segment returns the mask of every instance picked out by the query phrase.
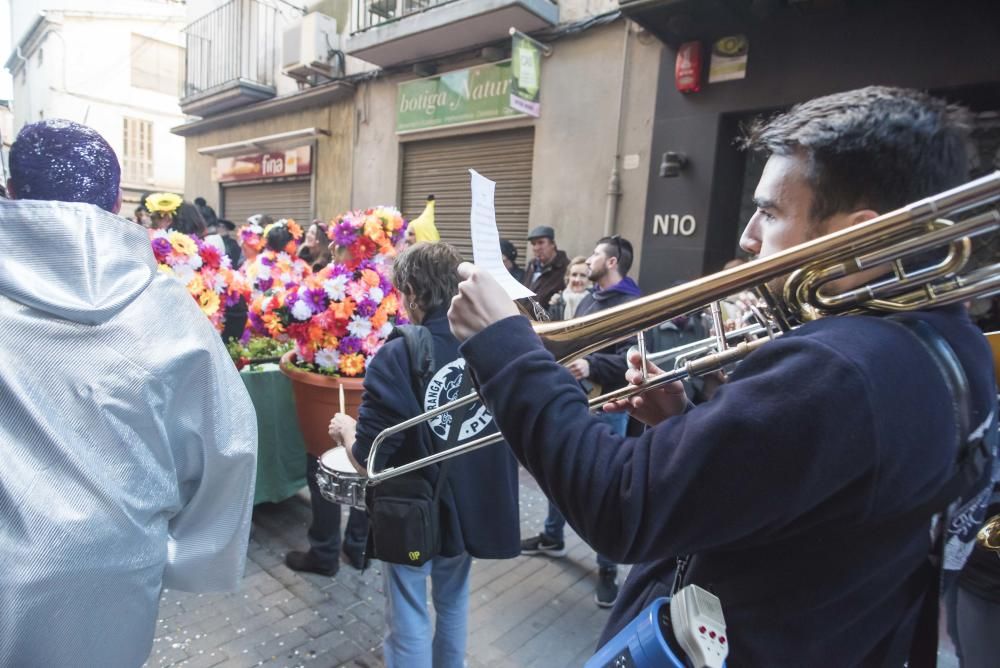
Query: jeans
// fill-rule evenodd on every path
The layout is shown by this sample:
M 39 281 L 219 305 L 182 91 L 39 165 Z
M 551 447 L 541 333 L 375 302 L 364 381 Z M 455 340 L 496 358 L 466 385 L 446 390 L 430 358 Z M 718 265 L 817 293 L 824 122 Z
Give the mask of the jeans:
M 460 668 L 464 665 L 467 636 L 469 585 L 472 558 L 467 553 L 454 557 L 437 557 L 419 567 L 385 563 L 386 615 L 387 633 L 383 645 L 386 668 Z M 432 639 L 430 615 L 428 611 L 426 585 L 428 575 L 431 580 L 436 622 Z
M 564 528 L 566 523 L 565 519 L 555 504 L 549 501 L 548 513 L 544 525 L 544 533 L 550 538 L 559 542 L 564 541 Z M 611 426 L 614 433 L 624 435 L 626 430 L 628 417 L 627 413 L 607 413 L 599 412 L 594 416 Z M 597 562 L 600 570 L 617 570 L 617 564 L 598 553 Z
M 307 480 L 310 494 L 312 513 L 312 520 L 308 533 L 311 553 L 325 566 L 330 567 L 339 564 L 339 554 L 341 546 L 340 528 L 341 522 L 341 506 L 323 498 L 319 491 L 316 475 L 319 469 L 319 460 L 311 455 L 307 455 Z M 351 507 L 344 542 L 344 550 L 353 554 L 362 554 L 366 546 L 368 530 L 368 519 L 365 511 Z

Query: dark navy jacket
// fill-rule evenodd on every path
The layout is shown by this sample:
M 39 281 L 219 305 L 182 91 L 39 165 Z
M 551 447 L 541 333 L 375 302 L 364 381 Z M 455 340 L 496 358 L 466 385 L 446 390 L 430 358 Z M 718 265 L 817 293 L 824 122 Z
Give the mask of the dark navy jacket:
M 634 338 L 615 345 L 609 346 L 585 357 L 590 367 L 589 380 L 600 385 L 604 393 L 625 386 L 624 375 L 627 369 L 626 353 L 628 348 L 636 343 Z M 589 292 L 582 300 L 573 317 L 581 317 L 615 307 L 633 300 L 642 295 L 637 284 L 630 277 L 626 277 L 619 282 L 604 290 L 595 289 Z
M 946 386 L 932 358 L 902 326 L 875 316 L 827 318 L 806 325 L 750 354 L 713 399 L 634 438 L 620 437 L 587 413 L 586 399 L 568 372 L 553 361 L 521 316 L 504 319 L 467 341 L 461 349 L 479 381 L 481 393 L 514 452 L 575 529 L 600 553 L 621 563 L 635 563 L 600 643 L 607 640 L 656 597 L 668 594 L 676 555 L 695 554 L 686 582 L 698 584 L 720 596 L 731 639 L 730 666 L 831 666 L 878 665 L 897 626 L 907 625 L 930 579 L 923 566 L 930 545 L 926 520 L 885 531 L 885 524 L 933 496 L 950 474 L 956 458 L 956 425 Z M 959 306 L 916 314 L 948 338 L 969 377 L 974 407 L 972 426 L 983 424 L 995 403 L 995 384 L 987 343 Z
M 519 554 L 519 534 L 517 465 L 508 448 L 502 442 L 450 460 L 447 485 L 442 494 L 442 556 L 453 556 L 465 552 L 477 558 L 510 558 Z M 450 331 L 444 309 L 429 313 L 422 324 L 430 330 L 434 341 L 435 375 L 419 403 L 410 378 L 410 362 L 404 339 L 398 338 L 387 342 L 374 357 L 365 374 L 363 395 L 358 419 L 354 452 L 359 461 L 366 461 L 372 443 L 381 430 L 456 398 L 463 360 L 459 357 L 457 341 Z M 412 461 L 431 452 L 431 430 L 424 426 L 399 433 L 378 447 L 378 470 Z M 478 401 L 467 414 L 459 444 L 496 431 L 492 417 Z M 447 432 L 440 417 L 432 423 L 441 440 L 435 439 L 434 450 L 443 449 Z M 423 470 L 430 481 L 435 483 L 440 466 L 431 466 Z

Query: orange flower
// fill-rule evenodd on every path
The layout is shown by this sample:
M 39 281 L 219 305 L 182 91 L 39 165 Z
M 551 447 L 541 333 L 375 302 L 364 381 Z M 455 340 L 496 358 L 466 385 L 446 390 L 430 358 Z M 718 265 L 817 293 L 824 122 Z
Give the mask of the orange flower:
M 372 328 L 377 331 L 381 329 L 386 324 L 388 317 L 383 307 L 380 305 L 376 312 L 371 319 Z
M 267 313 L 262 316 L 262 320 L 270 336 L 277 338 L 285 332 L 285 329 L 278 315 L 274 313 Z
M 349 320 L 356 310 L 356 303 L 350 297 L 346 297 L 342 302 L 332 302 L 329 307 L 329 310 L 334 313 L 335 317 L 340 320 Z
M 353 353 L 346 355 L 341 355 L 339 363 L 339 369 L 342 374 L 346 376 L 357 376 L 363 374 L 365 357 L 359 353 Z
M 374 271 L 370 269 L 364 269 L 361 273 L 361 277 L 364 282 L 369 288 L 378 286 L 380 283 L 380 279 L 378 274 Z

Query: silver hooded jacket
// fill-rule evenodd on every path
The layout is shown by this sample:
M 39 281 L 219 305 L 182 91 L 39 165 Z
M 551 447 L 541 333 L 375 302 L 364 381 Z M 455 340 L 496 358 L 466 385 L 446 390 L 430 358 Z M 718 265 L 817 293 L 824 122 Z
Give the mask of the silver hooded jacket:
M 195 592 L 236 588 L 244 570 L 255 476 L 256 420 L 250 399 L 214 328 L 178 280 L 158 272 L 145 229 L 88 204 L 0 200 L 0 561 L 0 667 L 140 666 L 150 653 L 162 586 Z

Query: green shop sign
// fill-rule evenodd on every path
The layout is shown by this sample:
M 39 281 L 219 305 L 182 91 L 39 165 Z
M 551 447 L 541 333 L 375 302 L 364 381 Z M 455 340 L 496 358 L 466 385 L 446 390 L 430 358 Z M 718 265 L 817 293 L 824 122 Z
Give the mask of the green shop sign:
M 510 108 L 511 80 L 511 61 L 484 65 L 399 84 L 396 131 L 400 133 L 447 126 L 480 122 L 525 115 Z

